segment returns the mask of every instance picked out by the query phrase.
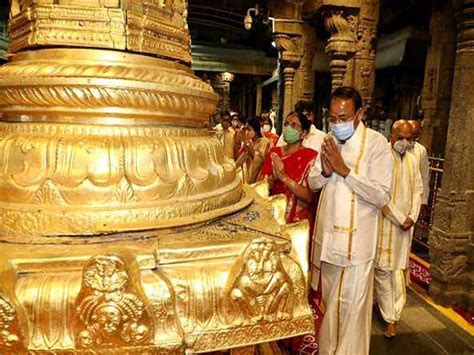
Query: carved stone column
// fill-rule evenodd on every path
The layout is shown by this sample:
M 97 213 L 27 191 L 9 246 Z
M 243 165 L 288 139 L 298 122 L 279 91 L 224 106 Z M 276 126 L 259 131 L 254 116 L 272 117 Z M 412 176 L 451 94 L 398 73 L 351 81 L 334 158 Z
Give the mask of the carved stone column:
M 343 85 L 353 86 L 358 89 L 365 104 L 372 103 L 375 78 L 375 42 L 380 6 L 380 0 L 322 0 L 310 2 L 304 6 L 307 16 L 316 18 L 323 17 L 324 25 L 329 35 L 325 50 L 330 59 L 330 70 L 332 78 L 332 90 Z
M 295 71 L 300 65 L 304 49 L 302 44 L 303 28 L 302 14 L 303 0 L 268 0 L 268 7 L 273 18 L 272 25 L 273 33 L 276 46 L 279 52 L 279 82 L 278 86 L 279 90 L 279 105 L 278 118 L 275 123 L 277 132 L 280 132 L 283 118 L 294 109 L 294 89 Z
M 262 89 L 263 91 L 262 80 L 260 79 L 259 78 L 256 84 L 256 98 L 255 115 L 258 116 L 262 113 Z
M 445 165 L 441 190 L 438 194 L 433 226 L 430 236 L 430 254 L 432 262 L 431 267 L 433 280 L 430 286 L 430 293 L 435 301 L 444 304 L 458 304 L 474 313 L 473 271 L 474 259 L 473 241 L 474 217 L 472 210 L 474 203 L 474 146 L 472 139 L 474 132 L 474 88 L 470 80 L 474 75 L 474 0 L 454 1 L 457 6 L 456 18 L 458 25 L 457 48 L 456 54 L 451 107 L 450 111 L 448 133 L 446 148 Z
M 350 62 L 356 51 L 356 17 L 349 9 L 337 7 L 328 9 L 323 11 L 324 21 L 324 25 L 330 36 L 325 49 L 330 58 L 330 70 L 332 78 L 332 90 L 344 85 L 352 85 L 352 77 L 348 69 L 353 65 Z
M 446 139 L 451 98 L 456 44 L 456 26 L 452 7 L 450 1 L 437 0 L 433 2 L 431 19 L 430 23 L 431 43 L 427 53 L 421 105 L 423 110 L 424 126 L 421 138 L 421 142 L 434 156 L 443 156 L 445 151 Z
M 293 90 L 293 103 L 300 101 L 312 102 L 314 94 L 315 77 L 312 65 L 313 63 L 313 58 L 316 51 L 315 44 L 316 46 L 316 29 L 309 23 L 304 23 L 302 26 L 302 37 L 301 41 L 302 45 L 302 55 L 300 64 L 296 71 Z
M 357 50 L 354 59 L 353 74 L 353 86 L 358 89 L 365 105 L 371 104 L 373 97 L 375 78 L 375 43 L 380 6 L 380 0 L 368 0 L 363 2 L 358 16 L 357 37 Z
M 280 58 L 283 74 L 284 84 L 283 117 L 284 117 L 294 109 L 294 101 L 293 88 L 295 73 L 300 64 L 302 54 L 301 41 L 301 23 L 294 23 L 287 33 L 278 33 L 274 35 L 275 41 L 280 53 Z
M 228 72 L 224 72 L 216 75 L 212 84 L 213 87 L 219 95 L 219 99 L 218 108 L 221 112 L 224 111 L 228 111 L 230 107 L 230 96 L 229 98 L 230 91 L 230 87 L 231 83 L 234 79 L 234 75 Z
M 284 93 L 285 91 L 284 100 L 284 106 L 283 117 L 286 117 L 293 109 L 293 88 L 295 72 L 295 68 L 290 66 L 288 66 L 283 69 L 284 85 Z

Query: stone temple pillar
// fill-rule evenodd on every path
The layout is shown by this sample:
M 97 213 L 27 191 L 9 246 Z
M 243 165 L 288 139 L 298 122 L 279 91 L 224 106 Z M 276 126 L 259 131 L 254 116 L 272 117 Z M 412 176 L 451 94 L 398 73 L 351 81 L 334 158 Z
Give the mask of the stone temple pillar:
M 451 1 L 437 0 L 433 2 L 430 25 L 431 43 L 427 53 L 421 104 L 423 111 L 424 125 L 421 137 L 421 143 L 435 156 L 444 156 L 451 98 L 456 46 L 456 27 Z
M 344 8 L 330 8 L 324 11 L 324 25 L 330 36 L 325 49 L 330 58 L 330 69 L 332 80 L 332 90 L 344 85 L 352 85 L 352 77 L 349 70 L 351 65 L 350 61 L 356 51 L 355 23 L 355 16 L 351 14 Z
M 262 82 L 261 78 L 259 78 L 256 83 L 256 98 L 255 115 L 257 116 L 261 115 L 262 111 L 262 103 L 263 89 Z
M 357 42 L 356 46 L 357 50 L 354 57 L 353 69 L 352 73 L 353 77 L 353 86 L 358 89 L 365 105 L 370 105 L 373 100 L 373 96 L 375 81 L 375 43 L 380 6 L 380 0 L 371 0 L 362 2 L 358 18 L 358 24 L 356 34 Z
M 283 118 L 287 116 L 294 108 L 294 99 L 293 88 L 296 70 L 300 64 L 302 54 L 301 37 L 301 23 L 296 21 L 294 22 L 285 22 L 280 25 L 274 26 L 282 32 L 277 32 L 274 36 L 277 47 L 280 52 L 280 60 L 283 70 L 284 89 L 283 112 Z
M 453 88 L 446 147 L 445 166 L 441 190 L 438 194 L 433 226 L 430 236 L 430 247 L 431 265 L 433 280 L 430 286 L 430 293 L 435 301 L 444 304 L 458 304 L 474 313 L 473 271 L 474 259 L 473 239 L 474 219 L 473 211 L 474 201 L 474 145 L 471 140 L 474 135 L 474 88 L 471 80 L 474 76 L 474 0 L 463 1 L 454 1 L 458 31 Z
M 315 74 L 313 70 L 313 58 L 316 51 L 316 30 L 309 22 L 305 22 L 302 26 L 302 55 L 300 64 L 295 74 L 293 89 L 293 104 L 302 101 L 313 103 L 315 80 Z
M 293 99 L 293 89 L 295 73 L 295 67 L 288 66 L 283 69 L 284 85 L 284 111 L 283 116 L 284 118 L 292 111 L 294 106 Z
M 373 96 L 375 77 L 375 42 L 380 6 L 380 0 L 319 0 L 306 3 L 304 10 L 309 18 L 323 18 L 325 28 L 329 35 L 325 50 L 330 60 L 330 70 L 332 78 L 332 90 L 341 86 L 353 86 L 360 91 L 364 104 L 370 104 L 373 100 Z

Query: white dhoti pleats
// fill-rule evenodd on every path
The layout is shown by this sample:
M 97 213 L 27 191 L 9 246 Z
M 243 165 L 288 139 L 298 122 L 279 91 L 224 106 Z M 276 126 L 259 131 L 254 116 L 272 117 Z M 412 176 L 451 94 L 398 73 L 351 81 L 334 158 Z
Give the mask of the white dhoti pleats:
M 370 344 L 374 274 L 373 261 L 361 265 L 342 267 L 323 262 L 321 266 L 322 295 L 325 308 L 325 312 L 319 336 L 320 349 L 319 354 L 324 355 L 328 354 L 361 355 L 368 354 Z
M 401 269 L 393 271 L 388 271 L 375 268 L 375 293 L 381 314 L 384 320 L 388 323 L 394 323 L 399 321 L 403 309 L 406 302 L 406 297 L 405 270 Z

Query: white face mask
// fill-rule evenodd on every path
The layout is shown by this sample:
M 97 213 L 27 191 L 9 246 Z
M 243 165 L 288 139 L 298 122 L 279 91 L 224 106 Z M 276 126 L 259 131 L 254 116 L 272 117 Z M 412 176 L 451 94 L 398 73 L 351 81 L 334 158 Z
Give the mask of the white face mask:
M 410 143 L 405 139 L 401 140 L 399 140 L 394 143 L 393 145 L 393 149 L 398 153 L 401 155 L 404 155 Z
M 267 133 L 271 131 L 271 126 L 268 124 L 264 124 L 262 127 L 262 132 L 263 132 Z

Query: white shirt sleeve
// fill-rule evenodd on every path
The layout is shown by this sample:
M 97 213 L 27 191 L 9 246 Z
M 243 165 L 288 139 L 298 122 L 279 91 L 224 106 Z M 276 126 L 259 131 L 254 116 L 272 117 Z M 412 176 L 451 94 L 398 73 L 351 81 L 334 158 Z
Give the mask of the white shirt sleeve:
M 388 204 L 391 197 L 391 193 L 393 169 L 393 158 L 389 150 L 387 143 L 383 140 L 374 140 L 374 146 L 373 150 L 368 158 L 369 165 L 368 170 L 368 176 L 363 176 L 352 171 L 345 178 L 346 183 L 354 190 L 357 195 L 369 203 L 381 208 Z
M 404 213 L 399 210 L 395 204 L 391 201 L 381 209 L 385 217 L 390 220 L 390 221 L 396 225 L 402 225 L 405 221 L 407 217 Z
M 421 145 L 420 146 L 420 169 L 423 188 L 422 200 L 422 204 L 428 204 L 428 201 L 430 189 L 429 183 L 430 183 L 429 160 L 426 148 Z
M 411 210 L 408 217 L 409 217 L 415 222 L 417 221 L 420 210 L 421 204 L 423 203 L 424 193 L 424 186 L 422 181 L 422 177 L 419 169 L 418 168 L 418 164 L 415 160 L 414 168 L 415 167 L 414 171 L 415 171 L 413 191 L 412 206 Z

